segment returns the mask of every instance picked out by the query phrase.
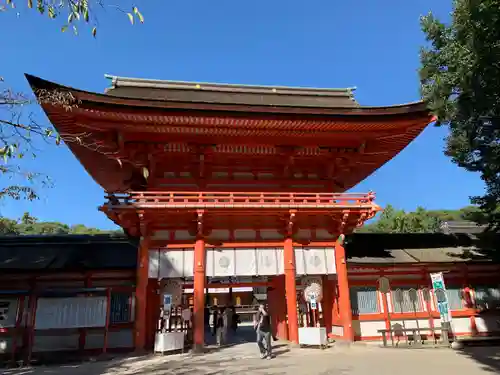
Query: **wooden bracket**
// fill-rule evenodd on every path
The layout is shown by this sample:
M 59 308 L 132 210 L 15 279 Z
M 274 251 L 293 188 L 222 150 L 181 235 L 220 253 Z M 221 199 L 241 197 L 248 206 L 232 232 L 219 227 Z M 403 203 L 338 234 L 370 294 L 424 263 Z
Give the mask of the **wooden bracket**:
M 359 217 L 356 224 L 356 227 L 362 227 L 364 223 L 367 219 L 367 213 L 365 212 L 363 212 Z
M 148 222 L 145 218 L 145 216 L 143 212 L 139 212 L 138 214 L 139 220 L 139 231 L 140 235 L 142 238 L 146 238 L 150 237 L 151 233 L 151 227 Z
M 339 229 L 338 230 L 340 234 L 343 234 L 346 228 L 347 223 L 349 218 L 350 212 L 351 211 L 344 211 L 342 217 L 341 221 L 339 225 Z
M 198 237 L 203 237 L 204 233 L 204 211 L 202 210 L 198 210 L 197 213 L 197 233 L 196 233 Z
M 290 210 L 289 217 L 286 229 L 286 233 L 288 236 L 292 236 L 293 235 L 294 225 L 296 218 L 296 211 L 294 210 Z

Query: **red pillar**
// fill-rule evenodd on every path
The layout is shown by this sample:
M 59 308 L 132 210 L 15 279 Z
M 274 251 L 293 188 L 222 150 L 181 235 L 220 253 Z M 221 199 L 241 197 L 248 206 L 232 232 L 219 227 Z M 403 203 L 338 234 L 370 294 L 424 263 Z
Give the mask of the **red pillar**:
M 193 346 L 194 351 L 201 351 L 204 346 L 204 338 L 205 324 L 204 320 L 205 298 L 204 296 L 205 292 L 206 270 L 205 263 L 206 263 L 205 242 L 203 238 L 198 238 L 196 241 L 194 251 L 194 285 L 193 300 L 194 304 L 193 309 L 193 318 L 194 330 L 193 334 L 194 348 Z
M 284 242 L 284 261 L 285 281 L 286 297 L 288 321 L 288 337 L 290 342 L 298 344 L 298 320 L 297 307 L 296 284 L 296 273 L 295 256 L 292 238 L 287 237 Z
M 271 286 L 267 286 L 267 300 L 268 310 L 271 320 L 271 324 L 272 332 L 273 336 L 277 336 L 278 319 L 277 306 L 276 289 L 274 283 L 274 277 L 270 277 L 267 279 L 271 282 Z
M 332 317 L 333 309 L 333 288 L 331 287 L 331 283 L 327 275 L 324 275 L 322 279 L 322 286 L 323 292 L 322 290 L 323 295 L 321 303 L 322 308 L 323 324 L 322 324 L 326 329 L 327 334 L 331 332 L 331 330 L 333 323 L 333 315 Z
M 352 313 L 349 289 L 347 266 L 347 261 L 344 247 L 338 241 L 335 245 L 335 255 L 337 275 L 339 295 L 339 307 L 341 319 L 343 327 L 343 336 L 346 341 L 354 341 L 354 333 L 352 325 Z
M 149 235 L 146 235 L 141 238 L 140 244 L 138 252 L 137 275 L 136 292 L 135 296 L 136 302 L 135 309 L 136 307 L 135 322 L 135 340 L 134 342 L 135 350 L 140 351 L 144 350 L 146 346 L 147 336 L 147 292 L 149 276 L 149 249 L 150 239 Z
M 285 294 L 285 279 L 284 275 L 280 275 L 272 277 L 272 291 L 268 295 L 268 301 L 273 328 L 273 332 L 280 340 L 288 340 L 288 333 L 286 321 L 287 308 Z

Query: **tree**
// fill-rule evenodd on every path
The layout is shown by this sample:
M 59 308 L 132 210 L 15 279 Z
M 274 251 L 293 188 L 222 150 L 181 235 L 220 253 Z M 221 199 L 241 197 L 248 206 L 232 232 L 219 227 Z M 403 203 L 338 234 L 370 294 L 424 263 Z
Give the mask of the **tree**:
M 440 226 L 443 220 L 439 218 L 444 216 L 443 211 L 426 211 L 423 207 L 418 207 L 416 211 L 407 213 L 403 210 L 397 210 L 392 205 L 388 205 L 384 210 L 380 217 L 375 223 L 364 226 L 357 232 L 384 233 L 434 233 L 440 231 Z
M 437 125 L 447 125 L 450 129 L 445 153 L 452 158 L 453 162 L 471 172 L 479 172 L 486 185 L 486 195 L 472 198 L 472 202 L 479 205 L 484 214 L 475 213 L 476 219 L 488 222 L 490 231 L 497 231 L 500 227 L 500 0 L 454 0 L 451 24 L 446 25 L 430 14 L 422 18 L 421 24 L 429 45 L 421 50 L 421 65 L 420 74 L 422 95 L 437 118 Z
M 41 222 L 27 212 L 18 220 L 16 220 L 0 217 L 0 235 L 49 235 L 72 234 L 122 234 L 123 230 L 104 231 L 97 228 L 87 227 L 82 224 L 78 224 L 71 226 L 58 222 Z
M 144 24 L 144 18 L 138 8 L 130 3 L 129 11 L 117 5 L 111 4 L 106 4 L 104 0 L 26 0 L 26 2 L 17 0 L 3 0 L 4 4 L 0 3 L 0 11 L 4 11 L 17 9 L 17 3 L 25 4 L 30 9 L 34 9 L 41 15 L 47 15 L 49 19 L 58 19 L 65 18 L 61 26 L 61 31 L 64 32 L 71 27 L 74 33 L 78 35 L 78 23 L 81 22 L 86 25 L 91 27 L 92 35 L 96 36 L 97 30 L 97 10 L 107 7 L 112 8 L 126 14 L 130 22 L 134 24 L 136 20 Z
M 0 235 L 18 235 L 19 231 L 17 227 L 17 222 L 14 220 L 6 218 L 0 218 Z
M 87 144 L 85 134 L 58 134 L 49 126 L 38 122 L 30 109 L 37 104 L 36 100 L 33 96 L 15 91 L 4 82 L 0 70 L 0 156 L 4 160 L 0 166 L 0 173 L 3 177 L 0 186 L 0 199 L 7 197 L 17 200 L 22 199 L 33 200 L 39 198 L 33 184 L 34 180 L 45 186 L 50 186 L 51 182 L 48 177 L 34 171 L 27 171 L 22 168 L 22 161 L 27 155 L 36 159 L 37 149 L 36 144 L 42 142 L 59 144 L 63 142 L 77 142 L 81 145 L 95 149 L 95 144 Z M 63 32 L 70 28 L 77 34 L 79 24 L 90 28 L 93 35 L 97 34 L 97 16 L 98 10 L 104 7 L 110 7 L 124 13 L 133 25 L 136 20 L 141 23 L 145 21 L 138 8 L 130 4 L 127 11 L 115 5 L 107 4 L 102 0 L 25 0 L 0 0 L 0 11 L 17 11 L 19 16 L 23 10 L 17 10 L 24 5 L 29 9 L 34 9 L 41 15 L 47 15 L 48 19 L 61 20 L 60 27 Z M 37 92 L 39 101 L 63 106 L 69 110 L 73 107 L 78 105 L 68 92 Z M 20 177 L 24 182 L 19 181 Z
M 21 224 L 26 225 L 31 225 L 35 224 L 38 220 L 38 219 L 32 216 L 27 212 L 25 212 L 21 218 L 20 221 Z

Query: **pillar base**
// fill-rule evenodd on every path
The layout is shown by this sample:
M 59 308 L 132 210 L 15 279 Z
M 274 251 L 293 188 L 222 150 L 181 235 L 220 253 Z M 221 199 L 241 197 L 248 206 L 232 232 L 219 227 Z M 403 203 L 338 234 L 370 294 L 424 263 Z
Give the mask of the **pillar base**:
M 288 342 L 288 347 L 291 349 L 298 349 L 302 348 L 300 346 L 300 344 L 293 342 Z
M 344 348 L 350 348 L 354 343 L 353 341 L 344 339 L 342 338 L 336 338 L 334 344 L 334 346 Z
M 133 355 L 136 356 L 142 356 L 147 355 L 151 353 L 152 352 L 145 349 L 140 349 L 136 348 L 133 352 Z
M 192 354 L 204 354 L 206 352 L 205 347 L 205 345 L 199 344 L 194 344 L 190 352 Z

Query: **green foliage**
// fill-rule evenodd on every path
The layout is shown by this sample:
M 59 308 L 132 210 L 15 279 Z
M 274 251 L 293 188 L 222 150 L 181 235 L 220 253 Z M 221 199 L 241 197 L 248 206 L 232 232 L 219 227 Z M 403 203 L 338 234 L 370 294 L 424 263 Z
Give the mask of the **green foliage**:
M 18 224 L 16 220 L 14 220 L 6 218 L 0 218 L 0 235 L 19 235 L 19 230 L 17 224 Z
M 41 222 L 36 218 L 26 212 L 19 220 L 15 220 L 6 218 L 0 218 L 0 235 L 47 235 L 70 234 L 109 234 L 122 233 L 122 230 L 112 231 L 105 231 L 95 228 L 90 228 L 80 224 L 75 225 L 71 227 L 65 224 L 57 222 Z
M 35 183 L 45 187 L 52 186 L 51 180 L 45 175 L 32 171 L 26 171 L 21 167 L 22 161 L 27 157 L 37 158 L 37 144 L 45 142 L 58 145 L 62 142 L 75 142 L 94 151 L 99 152 L 94 142 L 86 142 L 82 135 L 66 134 L 58 134 L 49 126 L 38 123 L 31 110 L 32 106 L 37 104 L 34 97 L 12 90 L 4 81 L 0 74 L 0 174 L 1 178 L 0 189 L 0 198 L 36 200 L 38 195 Z M 0 0 L 0 11 L 15 11 L 21 16 L 23 6 L 36 11 L 41 15 L 45 15 L 50 19 L 62 20 L 60 25 L 63 32 L 70 28 L 77 34 L 79 24 L 91 28 L 91 33 L 95 38 L 97 31 L 97 10 L 110 7 L 125 14 L 133 25 L 137 19 L 141 24 L 145 20 L 138 8 L 132 4 L 126 5 L 123 1 L 119 3 L 131 11 L 126 11 L 118 6 L 109 4 L 99 0 Z M 64 106 L 65 110 L 70 110 L 78 104 L 67 92 L 52 93 L 37 92 L 41 102 Z M 10 51 L 2 51 L 7 56 Z
M 116 5 L 107 4 L 100 0 L 26 0 L 26 4 L 27 8 L 35 10 L 41 15 L 45 15 L 50 19 L 64 19 L 60 30 L 64 32 L 71 28 L 75 34 L 78 34 L 78 27 L 79 23 L 83 24 L 90 27 L 92 35 L 95 37 L 97 33 L 97 19 L 96 14 L 98 9 L 109 7 L 126 14 L 129 20 L 133 25 L 137 19 L 140 23 L 144 23 L 144 18 L 139 9 L 131 4 L 129 7 L 130 11 L 123 9 Z M 23 5 L 25 0 L 0 0 L 0 11 L 4 11 L 16 9 L 18 5 Z
M 380 216 L 378 220 L 371 224 L 366 225 L 358 230 L 358 232 L 379 233 L 432 233 L 439 232 L 441 223 L 445 221 L 474 221 L 481 213 L 477 207 L 471 206 L 465 207 L 459 210 L 432 210 L 428 211 L 421 207 L 417 207 L 416 211 L 407 213 L 403 210 L 397 210 L 392 205 L 388 205 Z
M 447 140 L 446 154 L 458 165 L 466 170 L 479 173 L 486 184 L 487 190 L 485 196 L 473 197 L 472 202 L 480 206 L 484 214 L 480 219 L 489 223 L 491 230 L 496 231 L 500 226 L 500 0 L 454 0 L 454 7 L 451 24 L 446 25 L 430 14 L 422 19 L 421 24 L 429 45 L 421 51 L 421 67 L 420 71 L 422 96 L 429 104 L 430 108 L 437 117 L 437 125 L 447 125 L 450 130 Z

